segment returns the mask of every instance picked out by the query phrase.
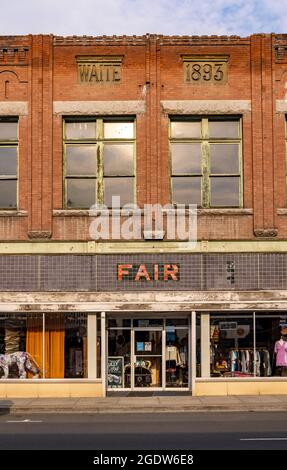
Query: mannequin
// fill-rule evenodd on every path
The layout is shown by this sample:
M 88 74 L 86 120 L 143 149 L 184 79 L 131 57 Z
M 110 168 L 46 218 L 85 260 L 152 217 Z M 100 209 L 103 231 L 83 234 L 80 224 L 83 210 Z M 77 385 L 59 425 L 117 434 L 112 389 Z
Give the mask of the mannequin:
M 276 366 L 275 375 L 286 376 L 287 376 L 287 344 L 286 337 L 282 335 L 281 335 L 280 339 L 275 342 L 274 351 L 274 352 L 276 356 L 276 360 L 275 364 Z

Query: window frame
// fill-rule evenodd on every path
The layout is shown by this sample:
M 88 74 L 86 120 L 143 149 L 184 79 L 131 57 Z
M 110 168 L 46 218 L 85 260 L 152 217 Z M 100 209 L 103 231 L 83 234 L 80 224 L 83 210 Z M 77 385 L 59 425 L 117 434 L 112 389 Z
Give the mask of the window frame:
M 63 207 L 67 210 L 87 210 L 91 207 L 70 207 L 67 202 L 67 181 L 73 179 L 95 179 L 95 202 L 99 204 L 105 204 L 104 184 L 106 179 L 113 178 L 129 178 L 133 179 L 132 190 L 133 188 L 133 197 L 131 203 L 136 204 L 136 117 L 132 115 L 130 116 L 63 116 L 63 203 Z M 133 157 L 132 174 L 128 175 L 118 175 L 104 176 L 104 145 L 114 145 L 118 144 L 129 144 L 133 146 Z M 94 175 L 73 175 L 71 176 L 67 174 L 67 146 L 95 146 L 96 160 L 96 166 Z M 66 137 L 66 123 L 74 123 L 77 122 L 94 122 L 96 129 L 95 138 L 90 138 L 71 139 Z M 128 122 L 133 123 L 133 138 L 104 138 L 104 123 L 115 122 L 121 123 Z
M 16 171 L 15 175 L 4 175 L 0 174 L 0 181 L 16 181 L 16 197 L 15 199 L 16 203 L 14 207 L 4 206 L 0 205 L 0 211 L 4 211 L 8 210 L 17 211 L 19 206 L 19 116 L 0 116 L 0 123 L 7 123 L 12 122 L 17 124 L 17 134 L 15 139 L 0 139 L 0 147 L 16 148 Z
M 287 188 L 287 114 L 285 114 L 285 188 Z M 286 189 L 285 202 L 285 207 L 287 207 L 287 191 Z
M 173 178 L 188 177 L 201 177 L 201 203 L 198 207 L 204 209 L 222 209 L 243 208 L 243 167 L 242 144 L 242 116 L 238 115 L 189 115 L 183 116 L 169 115 L 169 155 L 170 177 L 170 196 L 171 204 L 178 205 L 173 200 Z M 172 145 L 177 143 L 186 144 L 192 143 L 199 144 L 201 148 L 200 158 L 201 160 L 201 173 L 183 173 L 181 174 L 173 173 L 172 162 Z M 234 144 L 238 145 L 238 173 L 211 173 L 211 145 L 216 144 Z M 239 177 L 239 205 L 211 205 L 211 178 L 220 178 L 223 177 Z M 217 121 L 238 121 L 238 138 L 209 137 L 209 121 Z M 181 137 L 183 138 L 172 137 L 171 126 L 171 122 L 198 122 L 199 120 L 201 124 L 201 137 Z M 185 203 L 186 206 L 190 203 Z M 286 144 L 287 147 L 287 139 Z

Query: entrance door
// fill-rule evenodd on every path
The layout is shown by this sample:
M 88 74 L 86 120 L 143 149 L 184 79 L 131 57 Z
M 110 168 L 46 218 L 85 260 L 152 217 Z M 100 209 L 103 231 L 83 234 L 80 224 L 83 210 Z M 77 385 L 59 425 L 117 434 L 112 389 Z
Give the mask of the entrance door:
M 143 329 L 141 330 L 135 329 L 134 334 L 134 350 L 133 373 L 132 375 L 133 379 L 133 388 L 140 388 L 144 387 L 153 388 L 162 387 L 162 330 L 157 330 Z
M 184 318 L 149 319 L 145 320 L 118 319 L 110 318 L 107 336 L 107 386 L 109 390 L 158 389 L 188 389 L 190 385 L 190 360 L 189 327 L 188 319 Z

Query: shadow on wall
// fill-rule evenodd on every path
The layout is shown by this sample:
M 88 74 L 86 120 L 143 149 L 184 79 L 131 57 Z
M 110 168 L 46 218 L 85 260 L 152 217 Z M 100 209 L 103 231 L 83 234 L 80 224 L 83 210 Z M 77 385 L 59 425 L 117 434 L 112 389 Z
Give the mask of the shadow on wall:
M 0 416 L 5 415 L 9 415 L 11 410 L 11 408 L 13 404 L 13 402 L 9 400 L 0 400 Z

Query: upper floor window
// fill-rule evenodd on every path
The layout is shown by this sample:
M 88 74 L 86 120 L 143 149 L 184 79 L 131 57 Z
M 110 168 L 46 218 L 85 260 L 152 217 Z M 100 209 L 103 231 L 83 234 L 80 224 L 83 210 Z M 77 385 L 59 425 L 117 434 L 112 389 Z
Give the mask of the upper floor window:
M 219 117 L 170 118 L 170 133 L 172 192 L 172 202 L 176 204 L 196 204 L 200 207 L 240 207 L 242 203 L 241 178 L 241 122 L 237 117 Z
M 0 209 L 13 209 L 17 208 L 17 165 L 18 143 L 18 118 L 8 118 L 1 117 L 0 120 Z
M 104 204 L 110 208 L 112 204 L 112 196 L 119 196 L 121 206 L 135 202 L 134 197 L 135 171 L 134 167 L 135 157 L 135 123 L 133 119 L 107 118 L 74 119 L 67 118 L 64 123 L 64 140 L 65 162 L 64 174 L 65 178 L 65 207 L 77 209 L 89 209 L 94 203 Z

